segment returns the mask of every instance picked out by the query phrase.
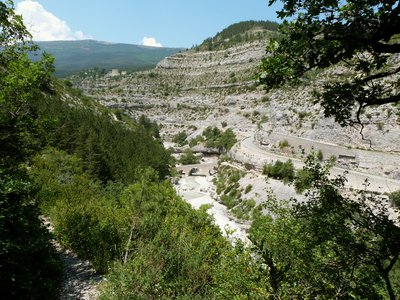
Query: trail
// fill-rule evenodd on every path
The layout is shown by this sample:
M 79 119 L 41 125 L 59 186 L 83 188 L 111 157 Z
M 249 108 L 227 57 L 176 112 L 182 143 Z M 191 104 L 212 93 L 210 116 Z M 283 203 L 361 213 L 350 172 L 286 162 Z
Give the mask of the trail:
M 89 261 L 80 259 L 69 250 L 62 250 L 59 246 L 58 249 L 64 267 L 63 270 L 63 285 L 60 300 L 78 299 L 87 300 L 96 300 L 99 294 L 98 285 L 103 279 L 103 277 L 95 272 Z
M 79 258 L 71 251 L 67 249 L 63 249 L 61 245 L 54 239 L 52 242 L 56 250 L 59 254 L 63 267 L 63 280 L 59 300 L 95 300 L 99 295 L 98 285 L 104 280 L 103 276 L 96 273 L 94 269 L 88 260 L 83 260 Z M 50 232 L 55 232 L 50 220 L 42 216 L 41 219 L 44 224 Z

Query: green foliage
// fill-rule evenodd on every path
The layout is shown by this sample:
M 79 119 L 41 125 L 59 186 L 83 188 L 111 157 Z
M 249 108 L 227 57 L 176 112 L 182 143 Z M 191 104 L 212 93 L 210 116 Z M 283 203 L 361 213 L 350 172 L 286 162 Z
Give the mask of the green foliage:
M 204 141 L 204 140 L 203 136 L 199 135 L 197 136 L 196 137 L 191 139 L 189 142 L 189 147 L 193 147 L 199 144 L 199 143 Z
M 145 132 L 149 133 L 151 136 L 157 139 L 160 139 L 160 136 L 159 127 L 157 123 L 152 121 L 147 117 L 145 115 L 141 115 L 139 118 L 138 122 L 139 126 L 142 126 Z
M 203 131 L 203 135 L 205 138 L 205 143 L 206 147 L 211 148 L 216 148 L 222 153 L 226 152 L 226 151 L 230 150 L 237 141 L 236 137 L 233 131 L 229 128 L 223 132 L 218 128 L 209 126 Z
M 296 173 L 294 181 L 294 186 L 297 193 L 301 193 L 308 189 L 312 187 L 313 181 L 316 179 L 313 177 L 313 173 L 308 171 L 309 170 L 301 169 L 296 172 Z
M 121 191 L 121 186 L 110 182 L 107 186 L 103 186 L 97 182 L 90 179 L 88 175 L 83 172 L 83 162 L 76 157 L 54 149 L 48 149 L 36 157 L 30 169 L 30 175 L 34 180 L 38 190 L 36 194 L 37 200 L 44 213 L 50 216 L 55 228 L 55 232 L 61 244 L 73 250 L 81 257 L 90 259 L 98 271 L 105 272 L 109 262 L 119 254 L 121 235 L 118 231 L 118 226 L 124 219 L 122 214 L 118 214 L 118 204 L 115 200 Z
M 236 247 L 230 251 L 226 251 L 223 256 L 218 267 L 215 271 L 215 284 L 213 288 L 213 297 L 210 299 L 245 299 L 249 300 L 254 299 L 269 299 L 273 295 L 266 289 L 267 285 L 267 277 L 264 276 L 263 269 L 257 261 L 252 258 L 253 252 L 249 249 L 244 248 L 242 244 L 238 240 Z
M 201 161 L 200 160 L 193 152 L 190 148 L 187 148 L 181 156 L 179 162 L 184 165 L 197 164 Z
M 42 50 L 50 54 L 56 58 L 55 66 L 56 68 L 55 76 L 60 77 L 66 77 L 77 73 L 84 70 L 86 70 L 80 74 L 87 77 L 92 69 L 101 67 L 101 71 L 107 72 L 116 69 L 131 71 L 147 70 L 155 67 L 157 63 L 166 57 L 174 54 L 182 50 L 181 48 L 167 48 L 145 47 L 138 45 L 116 43 L 112 44 L 91 40 L 79 40 L 75 41 L 56 41 L 36 42 Z
M 48 149 L 36 156 L 30 170 L 30 175 L 34 178 L 39 189 L 37 196 L 42 207 L 47 207 L 54 224 L 56 233 L 62 244 L 74 250 L 79 256 L 91 260 L 98 272 L 108 272 L 107 280 L 102 290 L 101 299 L 149 299 L 153 298 L 174 299 L 178 298 L 203 299 L 212 299 L 219 295 L 236 295 L 242 299 L 250 295 L 265 295 L 264 279 L 260 279 L 258 265 L 244 249 L 239 248 L 233 250 L 212 221 L 212 217 L 206 213 L 208 206 L 196 211 L 177 196 L 169 181 L 158 182 L 156 172 L 149 170 L 142 170 L 134 183 L 128 186 L 115 183 L 103 185 L 93 180 L 83 172 L 83 162 L 77 157 L 55 149 Z M 240 179 L 241 175 L 235 172 L 227 180 L 234 185 Z M 242 272 L 239 277 L 236 272 Z
M 247 185 L 244 191 L 245 194 L 249 193 L 252 189 L 253 186 L 250 184 L 248 185 Z
M 318 160 L 322 162 L 323 160 L 323 154 L 322 150 L 319 149 L 317 152 L 316 156 Z
M 247 200 L 243 200 L 232 209 L 233 214 L 239 219 L 246 220 L 251 220 L 251 219 L 255 214 L 256 216 L 255 212 L 259 210 L 261 206 L 256 206 L 256 203 L 254 199 L 251 199 Z
M 307 201 L 293 202 L 286 205 L 278 202 L 273 197 L 268 200 L 266 207 L 270 215 L 260 216 L 253 222 L 250 232 L 250 236 L 263 261 L 268 267 L 267 272 L 270 289 L 276 297 L 314 298 L 318 297 L 330 299 L 336 297 L 345 298 L 398 299 L 399 284 L 394 280 L 399 272 L 400 238 L 400 228 L 389 217 L 386 205 L 379 196 L 363 191 L 358 192 L 355 200 L 341 194 L 345 178 L 341 177 L 328 179 L 328 166 L 321 166 L 317 160 L 309 158 L 304 169 L 314 178 L 311 189 L 306 193 Z
M 226 49 L 235 45 L 242 43 L 251 42 L 256 40 L 260 40 L 268 36 L 273 36 L 278 27 L 277 23 L 269 21 L 244 21 L 231 25 L 218 33 L 214 37 L 205 39 L 202 44 L 194 48 L 199 51 L 209 51 Z
M 266 207 L 271 215 L 258 215 L 253 221 L 250 231 L 249 239 L 254 243 L 254 251 L 259 254 L 260 263 L 264 263 L 267 267 L 262 269 L 263 272 L 262 276 L 266 282 L 266 287 L 270 294 L 283 299 L 293 297 L 301 299 L 307 298 L 307 294 L 303 293 L 309 288 L 302 282 L 301 276 L 309 276 L 305 273 L 307 265 L 302 262 L 302 255 L 304 255 L 304 261 L 310 263 L 309 258 L 310 254 L 305 251 L 305 246 L 302 242 L 301 237 L 302 232 L 298 221 L 293 217 L 289 206 L 284 203 L 279 203 L 271 195 L 266 202 Z
M 9 299 L 55 299 L 59 290 L 61 279 L 61 264 L 58 255 L 50 241 L 52 238 L 47 229 L 39 218 L 39 212 L 31 197 L 32 189 L 29 181 L 22 171 L 18 174 L 7 174 L 4 169 L 0 169 L 0 289 L 2 298 Z
M 40 147 L 40 143 L 36 137 L 43 128 L 42 120 L 37 120 L 37 111 L 34 105 L 41 96 L 43 92 L 47 90 L 52 70 L 52 59 L 46 55 L 34 63 L 29 60 L 27 52 L 36 50 L 35 46 L 25 41 L 30 36 L 25 27 L 20 16 L 15 15 L 12 1 L 2 1 L 0 5 L 0 66 L 1 71 L 0 82 L 0 232 L 0 292 L 3 299 L 53 299 L 57 296 L 61 278 L 60 262 L 55 250 L 51 243 L 51 236 L 39 218 L 39 211 L 32 197 L 34 192 L 22 164 L 29 161 L 31 155 Z
M 398 191 L 396 191 L 389 194 L 389 198 L 392 204 L 398 208 L 400 208 L 400 190 Z
M 289 142 L 285 139 L 285 140 L 279 142 L 279 148 L 282 150 L 290 146 Z
M 265 165 L 263 168 L 263 175 L 267 175 L 269 177 L 276 179 L 282 180 L 286 183 L 294 181 L 295 173 L 293 163 L 290 159 L 285 162 L 282 162 L 278 160 L 274 163 L 270 163 Z
M 277 39 L 271 40 L 267 47 L 268 54 L 262 61 L 259 77 L 261 83 L 268 89 L 279 87 L 286 83 L 300 83 L 302 75 L 320 68 L 326 68 L 339 63 L 345 62 L 348 67 L 349 74 L 358 74 L 345 79 L 339 76 L 326 83 L 317 96 L 315 100 L 321 104 L 327 117 L 333 117 L 342 126 L 361 122 L 359 117 L 365 107 L 375 105 L 399 102 L 398 83 L 396 75 L 400 72 L 400 68 L 392 64 L 390 56 L 400 52 L 400 45 L 395 37 L 400 33 L 398 9 L 398 1 L 370 1 L 356 0 L 349 3 L 338 1 L 325 1 L 285 0 L 282 10 L 277 13 L 280 18 L 291 20 L 284 22 L 280 29 L 282 35 Z M 276 0 L 270 0 L 270 4 L 275 4 Z M 358 112 L 354 118 L 353 110 Z
M 167 299 L 177 298 L 204 299 L 211 298 L 211 289 L 213 282 L 214 270 L 220 259 L 220 255 L 227 247 L 227 242 L 222 237 L 217 227 L 213 226 L 210 218 L 204 210 L 194 211 L 188 205 L 176 197 L 163 198 L 162 208 L 166 209 L 165 213 L 156 218 L 152 238 L 146 243 L 138 242 L 130 259 L 123 263 L 116 263 L 108 277 L 108 282 L 100 299 L 125 299 L 129 298 L 142 299 L 160 298 Z M 153 209 L 161 210 L 157 205 Z M 143 212 L 142 216 L 149 217 Z
M 39 115 L 52 121 L 47 123 L 46 131 L 41 136 L 43 143 L 65 151 L 70 154 L 75 153 L 83 162 L 84 168 L 91 176 L 104 182 L 111 180 L 116 180 L 126 183 L 134 182 L 136 170 L 140 168 L 151 167 L 157 171 L 162 178 L 169 174 L 170 153 L 164 148 L 159 138 L 158 126 L 147 118 L 143 116 L 138 119 L 139 123 L 125 124 L 121 122 L 112 120 L 108 111 L 106 110 L 95 113 L 91 105 L 95 106 L 90 99 L 83 99 L 88 102 L 73 108 L 60 99 L 57 94 L 37 103 Z
M 179 146 L 183 146 L 187 144 L 187 140 L 186 140 L 188 136 L 186 132 L 187 131 L 180 131 L 173 137 L 172 142 L 176 143 Z
M 214 183 L 216 186 L 216 191 L 220 198 L 222 202 L 228 209 L 232 209 L 241 202 L 241 192 L 239 189 L 239 180 L 244 176 L 244 172 L 233 168 L 228 166 L 223 165 L 218 168 L 218 175 Z
M 50 149 L 37 156 L 30 170 L 30 174 L 34 178 L 38 187 L 37 200 L 50 216 L 54 224 L 56 234 L 62 244 L 72 250 L 80 256 L 90 260 L 98 272 L 106 272 L 112 261 L 130 256 L 137 240 L 143 241 L 153 238 L 167 207 L 167 198 L 175 196 L 168 182 L 159 183 L 155 171 L 143 170 L 134 177 L 139 179 L 134 184 L 127 186 L 121 184 L 110 182 L 105 186 L 92 179 L 83 172 L 83 162 L 75 157 L 59 151 Z

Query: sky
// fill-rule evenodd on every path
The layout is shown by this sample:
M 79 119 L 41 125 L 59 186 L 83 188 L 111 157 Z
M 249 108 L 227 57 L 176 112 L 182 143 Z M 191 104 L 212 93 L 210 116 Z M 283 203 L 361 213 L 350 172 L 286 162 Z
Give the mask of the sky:
M 67 40 L 92 39 L 107 42 L 137 44 L 158 47 L 177 47 L 188 48 L 201 43 L 205 39 L 213 36 L 228 26 L 241 21 L 256 20 L 262 20 L 279 21 L 275 12 L 281 8 L 281 3 L 268 7 L 268 0 L 114 0 L 110 1 L 102 0 L 15 0 L 14 2 L 17 13 L 23 16 L 24 22 L 36 41 Z

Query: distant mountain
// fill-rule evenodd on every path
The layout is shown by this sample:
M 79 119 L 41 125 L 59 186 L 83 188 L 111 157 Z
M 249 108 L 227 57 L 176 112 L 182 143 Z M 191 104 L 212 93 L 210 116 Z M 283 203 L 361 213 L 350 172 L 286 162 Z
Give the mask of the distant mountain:
M 175 48 L 151 47 L 131 44 L 113 43 L 102 42 L 93 40 L 81 40 L 77 41 L 64 41 L 36 42 L 42 51 L 52 54 L 55 58 L 55 64 L 56 70 L 55 75 L 58 77 L 64 77 L 89 68 L 97 68 L 109 70 L 116 68 L 123 70 L 140 70 L 152 68 L 160 61 L 166 57 L 183 50 L 182 48 Z
M 275 22 L 269 21 L 245 21 L 233 24 L 224 29 L 213 37 L 208 38 L 201 44 L 195 48 L 195 50 L 202 51 L 223 50 L 234 46 L 243 43 L 245 43 L 263 39 L 266 40 L 270 37 L 276 35 L 279 24 Z

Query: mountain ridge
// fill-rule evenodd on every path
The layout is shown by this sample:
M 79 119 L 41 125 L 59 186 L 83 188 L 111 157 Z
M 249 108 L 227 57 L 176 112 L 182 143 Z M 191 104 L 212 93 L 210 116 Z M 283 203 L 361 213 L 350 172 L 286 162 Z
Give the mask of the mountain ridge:
M 108 71 L 112 69 L 123 69 L 129 71 L 135 71 L 149 69 L 153 67 L 164 58 L 183 50 L 182 48 L 152 47 L 148 46 L 124 43 L 112 43 L 103 41 L 89 40 L 81 40 L 77 41 L 62 41 L 36 42 L 42 52 L 49 53 L 55 57 L 55 76 L 60 77 L 65 77 L 84 70 L 96 68 L 104 69 Z

